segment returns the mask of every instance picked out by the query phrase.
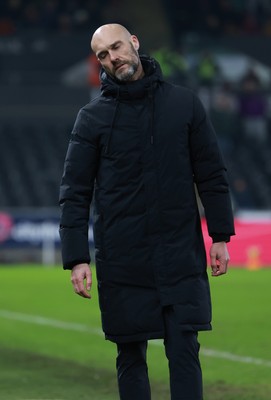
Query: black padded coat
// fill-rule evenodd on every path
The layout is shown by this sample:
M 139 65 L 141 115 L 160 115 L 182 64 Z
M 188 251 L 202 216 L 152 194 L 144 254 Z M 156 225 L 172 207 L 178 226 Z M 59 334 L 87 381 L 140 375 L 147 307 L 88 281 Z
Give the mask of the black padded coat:
M 170 305 L 178 306 L 181 329 L 206 330 L 211 329 L 211 305 L 208 279 L 206 269 L 206 257 L 195 191 L 196 186 L 205 210 L 209 233 L 214 241 L 227 240 L 234 233 L 232 212 L 225 167 L 217 143 L 214 131 L 198 98 L 189 90 L 164 82 L 158 64 L 152 59 L 141 57 L 145 73 L 144 78 L 134 82 L 122 83 L 115 81 L 103 72 L 101 76 L 102 94 L 80 110 L 73 129 L 66 158 L 60 192 L 61 217 L 60 228 L 64 269 L 70 269 L 77 263 L 90 261 L 88 241 L 89 209 L 93 197 L 93 212 L 95 252 L 99 297 L 103 329 L 107 339 L 117 342 L 141 340 L 164 337 L 163 308 Z

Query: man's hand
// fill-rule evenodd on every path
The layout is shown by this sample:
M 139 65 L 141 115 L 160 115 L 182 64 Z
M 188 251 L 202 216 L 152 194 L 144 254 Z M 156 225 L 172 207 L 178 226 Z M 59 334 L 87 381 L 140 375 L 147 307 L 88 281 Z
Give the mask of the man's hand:
M 91 298 L 89 291 L 90 291 L 92 283 L 92 275 L 91 270 L 88 264 L 84 263 L 85 264 L 81 264 L 75 265 L 72 269 L 71 276 L 71 280 L 75 293 L 85 298 Z
M 210 249 L 210 256 L 212 272 L 212 276 L 219 276 L 225 274 L 227 271 L 228 263 L 230 259 L 226 243 L 224 242 L 216 242 L 218 243 L 213 243 Z

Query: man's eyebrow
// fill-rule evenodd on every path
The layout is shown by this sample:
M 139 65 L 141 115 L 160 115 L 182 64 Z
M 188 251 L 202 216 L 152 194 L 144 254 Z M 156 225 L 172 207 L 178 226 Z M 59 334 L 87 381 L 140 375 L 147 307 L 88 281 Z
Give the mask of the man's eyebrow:
M 108 47 L 112 48 L 121 43 L 123 42 L 120 40 L 118 40 L 116 41 L 111 45 Z
M 119 44 L 123 42 L 120 40 L 118 40 L 116 41 L 109 46 L 108 45 L 109 49 L 112 49 Z M 98 51 L 97 55 L 98 59 L 102 54 L 106 54 L 107 51 L 105 50 L 103 50 L 99 52 Z

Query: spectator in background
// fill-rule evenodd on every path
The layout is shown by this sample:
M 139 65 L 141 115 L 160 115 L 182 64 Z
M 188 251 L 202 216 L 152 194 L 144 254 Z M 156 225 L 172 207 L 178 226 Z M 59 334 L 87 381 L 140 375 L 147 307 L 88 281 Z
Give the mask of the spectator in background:
M 212 101 L 213 90 L 215 86 L 218 82 L 220 77 L 220 69 L 212 53 L 208 50 L 204 50 L 199 56 L 198 60 L 195 67 L 194 67 L 196 79 L 197 92 L 199 97 L 203 103 L 206 110 L 209 112 L 211 107 Z
M 11 34 L 20 28 L 31 28 L 47 30 L 53 30 L 65 33 L 82 29 L 88 29 L 92 25 L 96 26 L 100 24 L 103 7 L 106 4 L 107 0 L 76 1 L 72 0 L 63 1 L 57 0 L 22 0 L 8 0 L 0 3 L 0 33 Z
M 87 79 L 90 90 L 90 98 L 92 99 L 96 97 L 100 92 L 100 74 L 101 66 L 95 54 L 93 53 L 92 52 L 88 58 L 88 70 Z
M 247 6 L 248 12 L 260 17 L 263 16 L 270 15 L 271 13 L 271 4 L 270 0 L 247 0 Z
M 40 8 L 38 3 L 30 2 L 28 2 L 24 7 L 22 11 L 23 13 L 23 23 L 22 23 L 24 28 L 40 28 L 41 24 L 41 17 Z
M 214 86 L 217 82 L 220 75 L 220 69 L 212 53 L 207 50 L 205 50 L 200 54 L 196 68 L 196 73 L 198 81 L 199 86 L 202 86 L 210 88 Z
M 155 58 L 159 63 L 162 70 L 164 76 L 169 82 L 177 84 L 184 85 L 188 83 L 188 65 L 184 57 L 181 52 L 182 51 L 172 50 L 166 47 L 161 47 L 151 53 L 151 56 Z
M 73 87 L 89 87 L 90 99 L 94 99 L 98 95 L 100 94 L 100 65 L 95 54 L 91 53 L 87 58 L 73 65 L 63 72 L 61 79 L 62 83 L 68 86 Z
M 45 28 L 52 29 L 56 29 L 58 25 L 58 1 L 54 0 L 45 0 L 43 4 L 43 8 L 41 14 L 41 20 L 42 24 Z
M 262 87 L 261 82 L 259 77 L 253 68 L 250 68 L 240 82 L 239 107 L 239 113 L 245 138 L 256 144 L 264 145 L 268 139 L 267 103 L 267 99 Z
M 243 210 L 246 209 L 253 209 L 257 208 L 257 203 L 253 197 L 253 192 L 252 194 L 251 188 L 246 180 L 243 176 L 238 176 L 238 174 L 236 174 L 236 175 L 232 181 L 232 190 L 234 199 L 234 203 L 235 211 L 239 209 Z
M 265 33 L 266 28 L 265 28 L 271 14 L 271 0 L 248 0 L 246 3 L 246 9 L 244 15 L 244 22 L 243 27 L 247 33 L 258 33 L 260 32 Z
M 2 2 L 0 5 L 0 36 L 6 36 L 14 34 L 16 31 L 16 23 L 19 19 L 21 16 L 21 0 L 10 0 L 7 2 Z
M 217 133 L 219 141 L 223 150 L 224 154 L 230 155 L 235 145 L 237 144 L 238 140 L 239 125 L 238 120 L 238 103 L 236 95 L 233 90 L 232 84 L 226 80 L 222 85 L 215 89 L 212 98 L 212 103 L 210 109 L 210 117 L 213 123 Z

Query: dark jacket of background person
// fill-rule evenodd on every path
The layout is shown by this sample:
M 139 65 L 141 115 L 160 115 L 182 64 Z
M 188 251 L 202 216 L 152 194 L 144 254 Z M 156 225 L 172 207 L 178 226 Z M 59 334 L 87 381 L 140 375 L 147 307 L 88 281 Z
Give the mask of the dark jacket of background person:
M 182 317 L 183 329 L 204 330 L 211 329 L 211 306 L 208 279 L 206 269 L 206 256 L 194 186 L 195 182 L 205 210 L 210 235 L 216 241 L 227 241 L 234 232 L 232 212 L 225 167 L 217 143 L 214 131 L 198 98 L 189 90 L 164 82 L 158 64 L 152 59 L 141 57 L 145 75 L 142 79 L 127 83 L 119 83 L 102 72 L 102 94 L 80 110 L 73 129 L 66 158 L 60 194 L 62 212 L 60 229 L 64 268 L 71 269 L 75 264 L 90 262 L 88 239 L 89 206 L 94 192 L 94 232 L 98 286 L 103 329 L 107 339 L 118 342 L 141 340 L 163 337 L 163 321 L 161 317 L 161 305 L 179 304 Z

